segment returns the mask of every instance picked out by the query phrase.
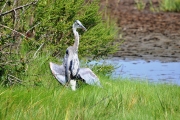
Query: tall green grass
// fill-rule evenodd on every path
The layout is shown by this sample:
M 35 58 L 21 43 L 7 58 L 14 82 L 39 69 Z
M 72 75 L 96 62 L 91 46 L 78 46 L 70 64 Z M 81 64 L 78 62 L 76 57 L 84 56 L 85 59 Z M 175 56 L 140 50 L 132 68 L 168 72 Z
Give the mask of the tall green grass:
M 45 119 L 62 120 L 60 119 L 73 120 L 75 119 L 80 120 L 93 120 L 98 119 L 102 120 L 133 119 L 143 120 L 146 119 L 171 119 L 175 120 L 180 118 L 180 87 L 171 85 L 157 84 L 151 84 L 147 82 L 141 82 L 143 83 L 132 81 L 119 79 L 115 80 L 111 80 L 103 76 L 99 76 L 102 84 L 104 88 L 100 88 L 93 86 L 86 85 L 82 85 L 75 92 L 58 84 L 54 78 L 43 79 L 47 82 L 51 82 L 51 84 L 42 86 L 33 86 L 29 85 L 23 86 L 14 86 L 6 88 L 4 87 L 0 87 L 0 119 L 17 119 L 21 120 L 28 119 L 39 119 L 37 120 Z
M 155 12 L 159 12 L 160 10 L 163 11 L 175 12 L 179 12 L 180 10 L 180 0 L 160 0 L 159 3 L 159 7 L 154 7 L 153 1 L 151 0 L 149 0 L 150 8 L 151 11 Z M 135 0 L 136 6 L 138 10 L 143 10 L 146 6 L 146 2 L 143 0 Z
M 166 11 L 171 11 L 174 12 L 172 11 L 179 12 L 180 10 L 180 0 L 162 0 L 160 5 L 163 10 Z
M 29 61 L 29 63 L 25 66 L 23 74 L 19 76 L 14 76 L 22 80 L 21 84 L 17 83 L 11 86 L 0 86 L 0 120 L 19 119 L 19 120 L 30 119 L 39 119 L 37 120 L 45 119 L 62 120 L 60 119 L 72 120 L 76 119 L 91 120 L 98 119 L 102 120 L 129 119 L 174 119 L 179 119 L 180 115 L 179 113 L 180 109 L 180 87 L 174 85 L 154 84 L 146 82 L 142 82 L 132 81 L 124 79 L 119 79 L 113 80 L 103 74 L 110 73 L 112 68 L 107 66 L 103 68 L 97 66 L 92 69 L 98 76 L 102 84 L 103 88 L 81 84 L 75 92 L 68 88 L 61 86 L 53 76 L 49 68 L 49 61 L 55 62 L 60 64 L 60 61 L 58 59 L 51 56 L 51 53 L 42 53 L 39 51 L 36 57 L 32 57 Z

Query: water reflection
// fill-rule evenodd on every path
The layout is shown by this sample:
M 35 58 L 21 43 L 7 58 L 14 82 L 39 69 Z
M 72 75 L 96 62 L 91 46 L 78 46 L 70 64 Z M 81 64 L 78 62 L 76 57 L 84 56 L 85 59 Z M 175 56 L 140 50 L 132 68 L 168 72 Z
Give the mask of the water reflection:
M 98 64 L 102 64 L 105 62 L 114 66 L 118 68 L 116 69 L 115 69 L 112 75 L 112 77 L 132 78 L 136 78 L 141 79 L 148 80 L 151 82 L 159 82 L 175 84 L 180 85 L 180 62 L 173 62 L 163 63 L 159 61 L 147 61 L 149 62 L 142 60 L 123 60 L 119 58 L 115 57 L 117 58 L 113 58 L 99 61 Z M 95 62 L 91 62 L 92 65 Z

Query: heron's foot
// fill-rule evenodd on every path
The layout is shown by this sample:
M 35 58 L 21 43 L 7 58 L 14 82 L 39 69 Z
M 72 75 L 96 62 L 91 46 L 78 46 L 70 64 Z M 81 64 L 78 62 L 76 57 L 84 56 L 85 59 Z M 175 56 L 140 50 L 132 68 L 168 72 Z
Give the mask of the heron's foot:
M 70 80 L 70 86 L 73 91 L 77 90 L 76 89 L 76 81 L 74 80 Z

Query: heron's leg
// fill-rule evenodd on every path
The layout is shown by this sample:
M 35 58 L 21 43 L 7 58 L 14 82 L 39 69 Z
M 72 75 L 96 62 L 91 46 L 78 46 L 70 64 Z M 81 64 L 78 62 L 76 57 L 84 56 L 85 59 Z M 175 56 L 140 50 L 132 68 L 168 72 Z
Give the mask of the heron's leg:
M 76 80 L 70 80 L 70 86 L 73 91 L 77 90 L 76 89 Z

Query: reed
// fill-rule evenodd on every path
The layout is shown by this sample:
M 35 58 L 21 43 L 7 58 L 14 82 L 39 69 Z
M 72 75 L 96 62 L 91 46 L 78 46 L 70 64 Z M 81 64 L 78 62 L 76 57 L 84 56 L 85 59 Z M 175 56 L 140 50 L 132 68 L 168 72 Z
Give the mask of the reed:
M 148 119 L 172 119 L 174 120 L 179 119 L 180 115 L 179 113 L 180 109 L 180 87 L 175 85 L 155 84 L 144 82 L 131 81 L 126 79 L 120 79 L 113 80 L 108 78 L 104 76 L 99 76 L 102 84 L 104 88 L 99 88 L 94 86 L 84 85 L 86 84 L 81 85 L 77 91 L 73 91 L 58 84 L 54 78 L 50 79 L 53 84 L 41 86 L 14 86 L 6 88 L 4 87 L 0 87 L 0 119 L 20 119 L 52 119 L 56 120 L 63 119 L 69 120 L 80 119 L 88 120 L 101 119 L 105 120 L 114 119 L 137 119 L 141 120 Z M 46 82 L 48 78 L 44 78 Z

